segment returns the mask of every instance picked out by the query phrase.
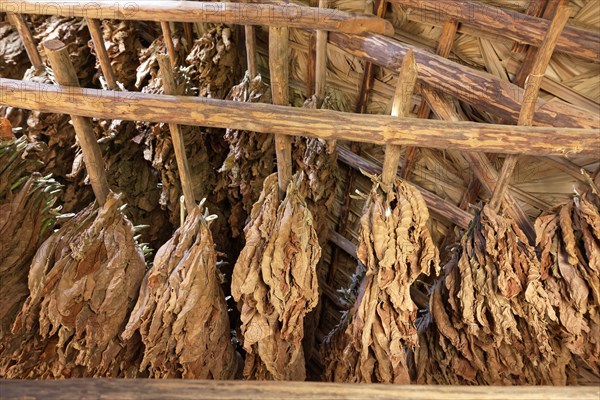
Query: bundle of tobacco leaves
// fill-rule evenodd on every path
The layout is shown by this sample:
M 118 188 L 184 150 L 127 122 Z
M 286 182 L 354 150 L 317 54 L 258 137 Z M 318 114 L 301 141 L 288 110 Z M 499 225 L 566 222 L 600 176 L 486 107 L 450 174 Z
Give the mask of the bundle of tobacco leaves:
M 187 63 L 194 66 L 197 73 L 193 78 L 194 81 L 199 90 L 198 96 L 222 99 L 230 92 L 231 88 L 235 85 L 241 70 L 235 44 L 231 41 L 232 32 L 229 27 L 222 25 L 217 25 L 209 30 L 199 39 L 195 41 L 191 50 L 186 59 Z
M 232 379 L 236 371 L 236 357 L 230 338 L 230 330 L 225 299 L 220 283 L 216 252 L 209 226 L 214 216 L 208 216 L 208 209 L 203 216 L 198 206 L 187 216 L 185 224 L 176 231 L 171 239 L 158 250 L 152 267 L 145 276 L 137 303 L 132 313 L 123 337 L 127 340 L 136 330 L 140 332 L 144 346 L 144 356 L 139 370 L 148 368 L 151 376 L 158 378 Z
M 556 329 L 558 318 L 550 297 L 544 288 L 543 272 L 534 248 L 529 245 L 527 238 L 514 221 L 499 214 L 487 204 L 476 216 L 472 225 L 462 238 L 458 247 L 444 268 L 444 278 L 434 286 L 430 301 L 430 315 L 426 315 L 422 324 L 421 346 L 415 352 L 416 379 L 418 383 L 507 385 L 512 384 L 550 384 L 561 385 L 566 383 L 567 366 L 572 358 L 566 346 L 562 346 Z
M 23 76 L 29 64 L 25 48 L 16 29 L 14 29 L 8 21 L 0 21 L 0 53 L 3 57 L 0 57 L 0 77 L 12 79 L 21 79 Z
M 34 257 L 29 274 L 29 295 L 18 315 L 12 328 L 13 340 L 4 343 L 0 358 L 0 375 L 7 378 L 56 378 L 90 376 L 135 376 L 137 370 L 136 359 L 139 348 L 139 336 L 129 341 L 122 341 L 119 337 L 133 308 L 146 268 L 143 255 L 134 238 L 134 226 L 121 214 L 119 198 L 111 193 L 103 206 L 99 208 L 93 203 L 69 220 L 43 243 Z
M 135 85 L 136 70 L 139 65 L 138 53 L 141 51 L 142 46 L 137 35 L 134 23 L 130 21 L 124 21 L 102 20 L 102 28 L 104 43 L 110 62 L 112 70 L 118 83 L 126 90 L 135 90 Z M 97 80 L 103 77 L 98 59 L 96 57 L 96 73 L 93 80 Z M 92 54 L 97 55 L 92 40 L 88 44 L 91 50 Z
M 227 177 L 219 181 L 224 187 L 215 190 L 226 190 L 228 200 L 233 205 L 229 220 L 234 238 L 239 236 L 241 231 L 238 227 L 243 226 L 254 204 L 259 197 L 263 184 L 264 179 L 273 172 L 275 153 L 273 136 L 269 134 L 228 129 L 225 135 L 225 139 L 229 144 L 229 153 L 219 171 Z M 269 86 L 264 83 L 260 74 L 253 78 L 246 74 L 242 82 L 234 87 L 229 94 L 227 99 L 234 101 L 257 103 L 271 103 L 271 94 Z
M 576 194 L 571 201 L 551 210 L 537 219 L 535 225 L 537 238 L 536 243 L 540 251 L 541 263 L 540 277 L 550 302 L 558 316 L 560 327 L 559 338 L 572 354 L 579 356 L 596 375 L 600 375 L 600 219 L 600 199 L 597 192 L 591 188 L 580 194 Z
M 410 295 L 411 286 L 421 274 L 429 274 L 438 270 L 438 252 L 432 241 L 427 225 L 429 213 L 422 197 L 414 187 L 400 180 L 396 180 L 386 194 L 376 183 L 367 201 L 361 221 L 360 240 L 356 255 L 367 270 L 360 287 L 356 303 L 349 316 L 343 337 L 334 334 L 325 374 L 328 380 L 339 382 L 355 382 L 410 383 L 406 357 L 406 348 L 413 348 L 418 344 L 417 333 L 414 323 L 417 315 L 417 308 Z M 339 329 L 345 329 L 343 324 Z
M 27 285 L 27 278 L 30 264 L 37 249 L 50 234 L 56 221 L 57 209 L 53 208 L 60 190 L 60 185 L 49 177 L 43 177 L 37 171 L 41 169 L 41 163 L 34 159 L 26 158 L 34 144 L 28 144 L 25 137 L 4 141 L 0 140 L 0 238 L 0 248 L 1 252 L 0 265 L 0 339 L 10 333 L 10 327 L 29 292 Z
M 293 177 L 286 191 L 285 199 L 280 202 L 278 198 L 277 174 L 273 174 L 266 178 L 263 190 L 251 213 L 249 222 L 245 228 L 246 244 L 238 259 L 233 272 L 232 283 L 232 296 L 241 303 L 241 332 L 243 336 L 243 346 L 247 353 L 243 372 L 246 379 L 269 380 L 305 380 L 304 356 L 301 343 L 304 333 L 303 324 L 304 316 L 318 303 L 318 295 L 316 266 L 319 260 L 321 251 L 313 224 L 312 216 L 298 190 L 304 175 L 298 172 Z

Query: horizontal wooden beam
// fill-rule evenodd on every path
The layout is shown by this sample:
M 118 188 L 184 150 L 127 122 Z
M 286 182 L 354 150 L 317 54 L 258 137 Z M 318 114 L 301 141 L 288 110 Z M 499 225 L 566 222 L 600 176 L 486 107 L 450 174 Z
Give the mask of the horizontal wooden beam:
M 3 399 L 10 400 L 16 399 L 49 400 L 82 398 L 131 400 L 146 399 L 190 400 L 200 398 L 208 400 L 249 399 L 332 399 L 361 400 L 365 399 L 394 400 L 410 399 L 414 400 L 435 399 L 488 400 L 503 399 L 533 399 L 550 398 L 560 400 L 597 400 L 600 395 L 600 388 L 568 386 L 559 387 L 543 386 L 474 386 L 347 384 L 312 382 L 234 381 L 178 380 L 170 379 L 68 379 L 43 381 L 29 380 L 0 380 L 0 388 Z
M 547 127 L 525 127 L 467 122 L 449 122 L 377 115 L 364 115 L 327 110 L 316 110 L 256 103 L 249 103 L 194 97 L 77 88 L 0 78 L 0 104 L 45 112 L 70 114 L 98 118 L 158 122 L 246 130 L 267 133 L 277 132 L 289 135 L 318 137 L 327 140 L 347 140 L 385 145 L 390 144 L 431 148 L 515 154 L 574 156 L 598 156 L 600 149 L 600 136 L 596 129 L 578 129 Z
M 466 103 L 495 115 L 510 123 L 517 123 L 525 90 L 515 85 L 501 80 L 494 76 L 451 61 L 421 49 L 410 46 L 394 39 L 379 35 L 352 35 L 341 33 L 330 33 L 329 41 L 342 49 L 356 56 L 394 71 L 400 67 L 403 58 L 409 49 L 413 49 L 419 70 L 419 81 L 438 91 L 448 94 Z M 600 128 L 600 115 L 561 101 L 546 102 L 541 99 L 537 101 L 534 125 L 579 128 Z
M 434 1 L 412 0 L 387 0 L 390 2 L 410 7 L 419 10 L 427 11 L 427 13 L 421 13 L 422 22 L 427 24 L 433 19 L 440 21 L 452 19 L 492 34 L 502 36 L 518 42 L 535 46 L 540 46 L 550 24 L 550 21 L 513 10 L 504 9 L 483 3 L 467 0 L 440 0 Z M 555 47 L 557 51 L 588 59 L 600 63 L 600 33 L 571 26 L 566 26 Z M 419 20 L 419 13 L 412 10 L 412 20 Z
M 24 14 L 53 15 L 99 19 L 140 20 L 203 23 L 218 23 L 306 28 L 352 33 L 368 32 L 393 35 L 394 31 L 393 25 L 389 21 L 372 16 L 346 12 L 335 9 L 323 9 L 292 4 L 281 5 L 269 4 L 256 4 L 220 2 L 172 1 L 127 1 L 117 0 L 88 2 L 76 0 L 24 0 L 20 1 L 2 0 L 0 4 L 0 12 L 7 12 Z

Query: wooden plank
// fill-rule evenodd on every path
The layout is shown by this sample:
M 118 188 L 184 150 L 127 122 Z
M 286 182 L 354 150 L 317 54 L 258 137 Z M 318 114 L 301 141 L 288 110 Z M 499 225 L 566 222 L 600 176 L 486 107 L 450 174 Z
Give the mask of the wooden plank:
M 20 36 L 22 42 L 23 42 L 25 49 L 30 61 L 36 70 L 41 70 L 44 65 L 40 55 L 38 51 L 34 40 L 25 20 L 22 15 L 18 14 L 8 13 L 8 17 L 9 21 L 16 29 Z
M 98 118 L 170 123 L 271 133 L 275 132 L 293 136 L 303 135 L 330 140 L 346 140 L 384 145 L 388 144 L 497 153 L 568 156 L 575 155 L 597 157 L 600 152 L 600 136 L 596 129 L 582 129 L 547 127 L 522 127 L 511 125 L 483 124 L 474 122 L 451 122 L 410 118 L 399 118 L 383 115 L 365 115 L 321 109 L 317 110 L 256 103 L 250 103 L 204 98 L 78 88 L 0 78 L 0 105 L 4 105 L 46 112 L 63 113 Z
M 91 124 L 87 118 L 71 114 L 71 120 L 73 124 L 77 139 L 82 150 L 85 166 L 89 176 L 94 193 L 99 205 L 103 206 L 109 193 L 109 188 L 106 175 L 103 158 Z M 58 40 L 47 40 L 43 45 L 48 59 L 57 82 L 66 87 L 78 87 L 79 83 L 75 69 L 69 57 L 69 53 L 65 44 Z
M 472 69 L 426 51 L 380 35 L 353 35 L 331 32 L 328 40 L 349 53 L 392 70 L 397 70 L 409 49 L 413 49 L 419 70 L 419 81 L 434 89 L 452 96 L 459 100 L 500 117 L 508 123 L 517 123 L 520 111 L 520 107 L 525 91 L 514 84 L 502 81 L 490 74 Z M 560 127 L 600 128 L 600 115 L 560 101 L 546 102 L 539 98 L 536 104 L 535 125 L 540 125 Z
M 99 62 L 109 90 L 115 90 L 118 88 L 116 80 L 105 45 L 101 27 L 99 20 L 92 18 L 87 18 L 86 21 L 90 34 L 96 53 L 97 58 Z
M 366 399 L 391 400 L 459 399 L 466 400 L 523 399 L 590 400 L 597 400 L 600 395 L 600 387 L 548 386 L 473 386 L 346 384 L 315 382 L 226 381 L 155 379 L 69 379 L 44 381 L 28 380 L 0 380 L 0 392 L 4 400 L 22 399 L 41 400 L 75 399 L 82 398 L 130 400 L 146 399 L 195 400 L 199 398 L 208 400 L 269 399 L 328 399 L 362 400 Z
M 511 39 L 521 43 L 537 46 L 541 44 L 550 25 L 550 21 L 512 10 L 508 10 L 469 0 L 441 0 L 433 1 L 411 0 L 390 0 L 391 2 L 418 9 L 433 12 L 436 17 L 444 20 L 450 18 L 484 31 Z M 600 33 L 575 27 L 566 27 L 557 42 L 556 50 L 600 63 Z M 429 17 L 424 16 L 423 22 L 427 22 Z
M 238 24 L 251 25 L 264 25 L 280 27 L 308 28 L 351 33 L 370 32 L 389 35 L 395 33 L 391 23 L 380 18 L 337 10 L 324 11 L 314 7 L 301 6 L 294 4 L 283 5 L 218 2 L 203 2 L 170 0 L 164 1 L 143 1 L 115 0 L 89 3 L 76 0 L 23 0 L 19 1 L 3 0 L 0 4 L 0 11 L 25 14 L 54 15 L 103 19 L 135 20 L 181 22 Z

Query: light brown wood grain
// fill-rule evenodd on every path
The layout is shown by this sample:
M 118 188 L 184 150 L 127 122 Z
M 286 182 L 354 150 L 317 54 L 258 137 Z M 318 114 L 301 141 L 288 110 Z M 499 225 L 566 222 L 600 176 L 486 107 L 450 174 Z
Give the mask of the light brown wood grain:
M 100 64 L 102 72 L 106 81 L 109 90 L 117 90 L 117 83 L 104 42 L 102 31 L 99 20 L 92 18 L 87 18 L 86 21 L 94 47 L 96 51 L 96 56 Z

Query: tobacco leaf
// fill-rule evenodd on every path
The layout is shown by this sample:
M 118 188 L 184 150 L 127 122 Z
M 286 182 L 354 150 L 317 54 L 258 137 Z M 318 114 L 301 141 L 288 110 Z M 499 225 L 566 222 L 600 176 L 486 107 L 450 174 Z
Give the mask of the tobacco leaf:
M 232 379 L 236 370 L 236 357 L 231 342 L 227 308 L 216 263 L 217 257 L 209 226 L 210 219 L 196 208 L 187 217 L 184 225 L 175 232 L 172 238 L 158 250 L 152 267 L 145 276 L 137 302 L 123 335 L 124 340 L 130 338 L 136 331 L 140 332 L 144 348 L 144 356 L 139 370 L 149 369 L 150 375 L 156 378 Z
M 27 55 L 23 44 L 17 31 L 11 25 L 8 21 L 0 21 L 0 53 L 2 56 L 0 59 L 0 77 L 12 79 L 21 79 L 26 71 L 28 63 Z
M 50 234 L 56 220 L 57 210 L 53 207 L 60 192 L 60 185 L 50 177 L 42 177 L 38 172 L 43 166 L 39 161 L 27 158 L 29 150 L 36 144 L 28 144 L 25 137 L 8 141 L 0 141 L 0 238 L 0 251 L 2 255 L 0 259 L 0 339 L 10 334 L 10 327 L 29 292 L 27 285 L 29 266 L 37 249 Z
M 406 361 L 406 348 L 411 349 L 418 345 L 417 332 L 414 324 L 417 316 L 417 308 L 410 296 L 410 287 L 421 274 L 437 273 L 439 268 L 438 251 L 432 241 L 427 225 L 429 213 L 420 193 L 412 186 L 398 179 L 386 193 L 375 183 L 367 201 L 361 221 L 359 245 L 357 249 L 358 259 L 368 269 L 362 282 L 343 338 L 337 337 L 331 348 L 325 375 L 329 380 L 339 382 L 354 382 L 411 383 Z M 337 330 L 344 329 L 343 323 Z
M 480 384 L 499 385 L 522 384 L 548 384 L 561 385 L 567 383 L 567 373 L 572 367 L 572 360 L 567 348 L 560 343 L 557 327 L 558 317 L 544 283 L 544 271 L 533 247 L 529 245 L 526 237 L 513 220 L 501 215 L 486 205 L 476 216 L 471 227 L 462 237 L 459 245 L 444 267 L 443 278 L 433 286 L 429 311 L 420 322 L 420 345 L 415 352 L 415 376 L 418 384 Z
M 287 189 L 284 200 L 280 202 L 278 198 L 277 174 L 273 174 L 266 178 L 262 193 L 252 209 L 250 220 L 245 229 L 246 244 L 235 265 L 232 280 L 232 294 L 235 300 L 241 302 L 241 332 L 243 336 L 243 346 L 247 353 L 243 372 L 246 379 L 270 380 L 305 380 L 304 354 L 301 344 L 304 333 L 304 316 L 317 305 L 318 295 L 316 267 L 321 254 L 311 214 L 299 192 L 299 186 L 304 176 L 298 172 L 293 177 Z
M 0 355 L 0 375 L 9 378 L 53 378 L 107 376 L 137 376 L 138 337 L 126 342 L 119 337 L 133 308 L 145 270 L 144 258 L 134 239 L 133 225 L 121 214 L 118 197 L 111 193 L 103 207 L 98 208 L 91 204 L 67 222 L 41 245 L 34 258 L 29 273 L 28 284 L 30 294 L 20 311 L 12 328 L 13 340 L 3 343 L 3 349 Z

